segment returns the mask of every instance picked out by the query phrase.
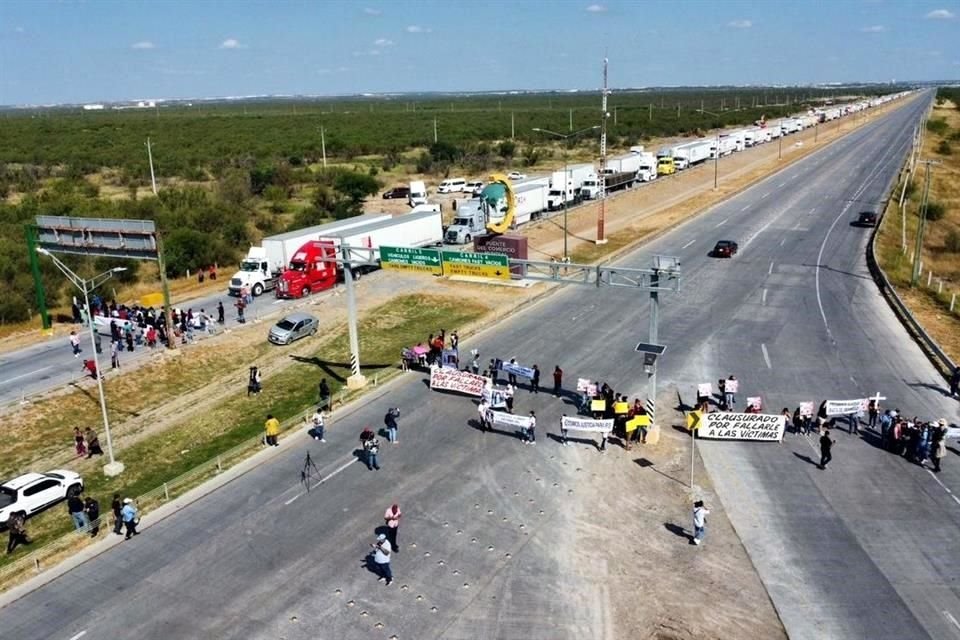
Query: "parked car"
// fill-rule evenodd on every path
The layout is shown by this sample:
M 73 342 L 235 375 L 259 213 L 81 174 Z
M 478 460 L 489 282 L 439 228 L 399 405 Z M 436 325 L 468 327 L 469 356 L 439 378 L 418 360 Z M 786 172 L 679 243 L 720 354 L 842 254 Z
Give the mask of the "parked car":
M 399 187 L 394 187 L 383 193 L 383 199 L 405 199 L 409 197 L 410 193 L 410 188 L 405 186 L 401 186 Z
M 25 517 L 29 517 L 63 500 L 73 493 L 82 492 L 84 484 L 80 475 L 71 471 L 58 469 L 44 473 L 28 473 L 8 481 L 0 486 L 0 527 L 5 528 L 9 517 L 15 513 L 23 513 Z
M 479 196 L 484 188 L 485 184 L 483 181 L 468 181 L 465 185 L 463 192 L 469 194 L 473 196 Z
M 512 181 L 517 181 L 526 179 L 527 175 L 516 171 L 509 172 L 506 176 Z
M 876 226 L 878 219 L 876 212 L 866 211 L 868 212 L 861 212 L 858 217 L 856 224 L 859 226 Z
M 295 312 L 287 315 L 278 322 L 271 328 L 267 339 L 272 343 L 282 345 L 287 345 L 301 338 L 314 335 L 318 330 L 318 322 L 317 318 L 310 314 L 301 312 Z
M 738 245 L 736 242 L 727 240 L 721 240 L 716 243 L 711 255 L 720 258 L 724 257 L 731 258 L 738 252 Z

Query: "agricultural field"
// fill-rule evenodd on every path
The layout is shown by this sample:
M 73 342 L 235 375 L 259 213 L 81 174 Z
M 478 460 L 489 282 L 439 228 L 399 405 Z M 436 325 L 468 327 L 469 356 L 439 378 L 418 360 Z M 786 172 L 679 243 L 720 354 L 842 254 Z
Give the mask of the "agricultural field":
M 543 170 L 559 155 L 590 161 L 598 155 L 597 139 L 584 139 L 562 146 L 532 130 L 537 127 L 563 133 L 600 124 L 599 92 L 499 95 L 370 97 L 349 99 L 163 103 L 154 109 L 86 111 L 80 108 L 10 109 L 0 114 L 0 327 L 31 321 L 36 311 L 23 229 L 37 214 L 154 219 L 164 236 L 169 277 L 179 277 L 211 264 L 232 264 L 250 244 L 264 235 L 361 213 L 367 200 L 388 185 L 406 182 L 414 174 L 429 180 L 456 172 L 473 176 L 508 167 Z M 886 85 L 837 89 L 722 88 L 616 92 L 609 96 L 608 146 L 611 153 L 657 138 L 699 135 L 711 129 L 794 113 L 835 100 L 893 92 L 900 88 Z M 51 308 L 69 306 L 68 289 L 52 265 L 42 261 L 42 276 Z M 157 279 L 153 265 L 128 264 L 127 284 Z M 88 277 L 112 265 L 74 258 L 70 264 Z M 145 141 L 150 137 L 159 194 L 152 193 Z

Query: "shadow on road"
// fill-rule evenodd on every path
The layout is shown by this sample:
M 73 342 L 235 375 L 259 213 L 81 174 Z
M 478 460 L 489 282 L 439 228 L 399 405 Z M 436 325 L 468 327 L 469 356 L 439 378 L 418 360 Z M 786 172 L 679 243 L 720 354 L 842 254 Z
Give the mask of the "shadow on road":
M 864 275 L 845 271 L 830 267 L 824 264 L 819 265 L 813 264 L 802 264 L 801 266 L 818 268 L 849 276 L 856 278 L 867 280 L 872 280 L 872 277 L 868 275 Z
M 793 451 L 793 455 L 801 460 L 802 460 L 819 468 L 819 463 L 815 461 L 808 456 Z
M 308 357 L 293 355 L 289 356 L 296 362 L 313 365 L 319 368 L 328 376 L 332 378 L 341 384 L 345 382 L 346 378 L 336 372 L 336 368 L 349 370 L 351 365 L 348 363 L 336 362 L 322 359 L 315 357 Z M 366 370 L 377 370 L 389 367 L 392 364 L 365 364 L 360 366 L 361 371 Z
M 673 523 L 667 522 L 663 524 L 667 530 L 677 536 L 685 539 L 692 544 L 693 541 L 693 536 L 687 533 L 683 526 L 682 527 Z
M 925 388 L 930 389 L 936 391 L 942 395 L 946 397 L 952 397 L 949 391 L 949 389 L 936 384 L 929 383 L 917 381 L 918 382 L 908 382 L 907 385 L 912 388 Z
M 649 468 L 660 475 L 670 480 L 678 483 L 684 486 L 688 486 L 684 482 L 655 468 L 655 464 L 651 461 L 645 458 L 636 458 L 633 462 L 642 468 Z

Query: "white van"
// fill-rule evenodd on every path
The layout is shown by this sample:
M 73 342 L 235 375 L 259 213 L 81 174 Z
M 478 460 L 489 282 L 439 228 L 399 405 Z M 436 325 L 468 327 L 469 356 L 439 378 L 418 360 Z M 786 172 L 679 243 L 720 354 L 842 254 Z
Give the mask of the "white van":
M 464 178 L 455 178 L 453 179 L 447 179 L 441 182 L 438 188 L 438 193 L 449 193 L 462 192 L 467 184 Z
M 410 181 L 410 191 L 408 201 L 411 206 L 415 206 L 427 203 L 427 190 L 424 181 Z
M 483 189 L 486 184 L 482 181 L 470 181 L 472 182 L 467 182 L 463 190 L 466 193 L 473 196 L 479 196 Z

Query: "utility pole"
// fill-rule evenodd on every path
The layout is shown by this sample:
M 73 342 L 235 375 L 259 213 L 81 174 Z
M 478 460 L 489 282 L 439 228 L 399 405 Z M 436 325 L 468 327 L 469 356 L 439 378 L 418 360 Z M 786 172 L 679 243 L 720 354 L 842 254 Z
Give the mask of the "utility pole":
M 352 270 L 350 248 L 344 244 L 342 250 L 344 279 L 347 297 L 349 343 L 351 352 L 351 375 L 347 381 L 349 389 L 356 389 L 365 386 L 366 378 L 362 375 L 360 365 L 356 302 L 354 288 L 354 280 Z
M 438 143 L 438 129 L 437 120 L 435 117 L 433 122 L 434 136 L 434 143 Z
M 648 111 L 648 122 L 652 122 L 652 116 L 653 104 L 649 102 Z
M 942 164 L 938 161 L 922 160 L 919 162 L 925 165 L 925 170 L 924 189 L 919 212 L 919 219 L 914 256 L 913 268 L 911 282 L 911 287 L 915 287 L 919 284 L 920 274 L 921 252 L 923 244 L 923 236 L 925 228 L 931 177 L 930 166 L 936 164 Z
M 147 138 L 146 147 L 147 147 L 151 178 L 152 190 L 155 196 L 157 196 L 158 192 L 156 184 L 154 168 L 152 157 L 152 153 L 150 137 Z
M 608 60 L 605 56 L 603 63 L 603 82 L 601 112 L 602 116 L 601 127 L 600 154 L 601 154 L 600 173 L 598 177 L 598 196 L 600 200 L 598 212 L 596 245 L 605 244 L 607 241 L 604 234 L 606 189 L 604 179 L 606 163 L 607 129 L 608 114 L 607 110 L 608 92 Z
M 571 133 L 573 130 L 573 108 L 569 109 L 569 125 L 568 129 Z
M 716 140 L 715 164 L 714 186 L 714 190 L 718 189 L 718 165 L 720 154 L 720 137 L 718 133 Z
M 320 127 L 321 140 L 322 162 L 323 168 L 326 169 L 327 167 L 327 161 L 325 147 L 325 130 L 322 124 Z
M 515 115 L 513 111 L 511 111 L 511 140 L 515 140 Z

